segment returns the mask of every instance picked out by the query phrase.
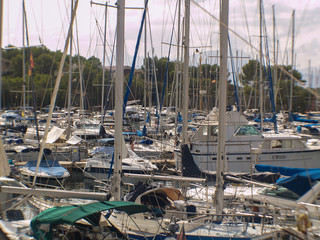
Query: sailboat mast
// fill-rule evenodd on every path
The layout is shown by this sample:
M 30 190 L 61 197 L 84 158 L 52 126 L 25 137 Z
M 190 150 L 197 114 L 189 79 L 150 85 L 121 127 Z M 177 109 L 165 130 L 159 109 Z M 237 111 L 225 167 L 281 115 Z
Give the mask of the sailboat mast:
M 181 0 L 178 0 L 178 18 L 177 25 L 178 23 L 177 30 L 178 28 L 177 45 L 177 53 L 176 70 L 176 74 L 175 93 L 176 94 L 175 101 L 175 128 L 174 134 L 177 139 L 178 116 L 178 111 L 179 87 L 179 79 L 180 73 L 179 75 L 180 67 L 180 32 L 181 14 Z
M 184 79 L 183 90 L 183 126 L 182 145 L 188 144 L 187 143 L 187 139 L 188 117 L 189 89 L 189 49 L 190 21 L 190 0 L 185 0 L 185 29 L 184 34 L 185 32 L 184 43 L 184 64 L 183 75 Z
M 273 14 L 273 46 L 274 50 L 273 48 L 274 68 L 274 72 L 273 70 L 274 76 L 274 81 L 275 85 L 274 90 L 275 94 L 274 99 L 275 97 L 275 102 L 276 104 L 277 94 L 277 61 L 276 52 L 277 54 L 276 47 L 276 41 L 275 30 L 276 26 L 275 15 L 275 5 L 272 6 Z
M 70 136 L 71 134 L 71 96 L 72 78 L 72 53 L 73 31 L 71 27 L 70 32 L 70 37 L 69 42 L 70 40 L 69 47 L 70 54 L 69 57 L 69 71 L 68 88 L 68 107 L 67 105 L 68 111 L 68 120 L 67 135 Z M 71 0 L 71 16 L 72 18 L 73 10 L 73 1 L 75 0 Z
M 2 107 L 2 40 L 3 34 L 2 35 L 3 30 L 2 32 L 3 26 L 3 0 L 0 0 L 0 110 Z
M 22 38 L 23 48 L 22 53 L 23 51 L 23 57 L 22 61 L 23 65 L 23 90 L 22 88 L 23 94 L 23 117 L 25 116 L 26 102 L 26 78 L 25 73 L 26 69 L 25 58 L 26 54 L 25 53 L 25 18 L 25 1 L 23 0 L 22 5 L 23 3 L 22 9 L 23 13 L 22 24 Z
M 52 95 L 50 103 L 49 114 L 48 112 L 48 117 L 46 120 L 46 124 L 44 136 L 43 136 L 37 161 L 36 169 L 35 173 L 35 177 L 34 177 L 32 186 L 35 186 L 35 184 L 39 168 L 40 163 L 43 156 L 43 154 L 46 143 L 49 130 L 49 127 L 51 123 L 52 118 L 52 114 L 54 109 L 56 98 L 61 80 L 63 67 L 67 53 L 67 52 L 69 45 L 69 41 L 71 37 L 71 29 L 72 29 L 76 13 L 76 8 L 77 10 L 79 0 L 76 0 L 70 23 L 70 24 L 67 37 L 64 48 L 64 51 L 60 61 L 59 69 L 56 81 Z
M 120 182 L 121 184 L 122 166 L 122 155 L 121 151 L 123 142 L 122 140 L 123 136 L 122 132 L 123 124 L 123 104 L 124 100 L 123 95 L 123 87 L 124 75 L 123 71 L 124 59 L 124 32 L 125 10 L 125 0 L 117 0 L 117 33 L 116 56 L 116 71 L 115 94 L 115 132 L 114 155 L 114 168 L 112 189 L 112 193 L 116 201 L 121 199 L 121 189 Z
M 220 3 L 220 65 L 219 88 L 219 113 L 218 136 L 218 157 L 217 161 L 216 184 L 216 214 L 222 214 L 223 210 L 223 190 L 224 178 L 223 180 L 224 163 L 226 159 L 225 152 L 225 137 L 226 133 L 225 124 L 226 115 L 227 87 L 227 66 L 228 44 L 228 18 L 229 0 L 221 0 Z
M 5 150 L 3 144 L 2 138 L 0 138 L 0 169 L 0 177 L 5 177 L 9 176 L 11 171 L 9 165 L 9 164 Z
M 144 106 L 144 126 L 146 126 L 147 116 L 147 81 L 147 62 L 148 64 L 147 57 L 147 15 L 144 20 L 145 21 L 144 24 L 144 66 L 145 64 L 144 71 L 144 94 L 143 98 Z M 146 1 L 148 0 L 146 0 L 144 2 L 146 7 Z
M 291 58 L 292 57 L 291 61 L 292 65 L 291 77 L 290 90 L 290 97 L 289 108 L 289 112 L 292 112 L 292 108 L 293 92 L 293 78 L 294 62 L 294 37 L 295 21 L 295 10 L 293 10 L 292 17 L 292 54 Z
M 263 111 L 264 113 L 263 105 L 263 101 L 264 97 L 263 92 L 263 82 L 262 65 L 262 0 L 260 0 L 259 3 L 260 21 L 260 46 L 259 51 L 260 63 L 259 68 L 260 66 L 259 72 L 260 80 L 259 84 L 260 100 L 260 131 L 262 134 L 263 130 L 263 118 L 264 120 Z
M 105 15 L 104 30 L 104 34 L 103 51 L 103 58 L 102 75 L 102 88 L 101 105 L 101 123 L 103 126 L 104 112 L 104 102 L 105 96 L 104 98 L 105 86 L 105 64 L 106 46 L 106 37 L 107 19 L 107 12 L 108 4 L 106 1 L 105 8 Z

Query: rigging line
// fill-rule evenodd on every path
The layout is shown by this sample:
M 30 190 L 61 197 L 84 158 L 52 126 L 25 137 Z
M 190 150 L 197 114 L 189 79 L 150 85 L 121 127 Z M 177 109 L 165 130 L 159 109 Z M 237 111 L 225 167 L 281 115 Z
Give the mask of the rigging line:
M 47 89 L 50 82 L 50 78 L 52 83 L 53 81 L 53 74 L 52 74 L 53 72 L 54 64 L 57 56 L 57 52 L 54 52 L 54 57 L 53 57 L 51 66 L 49 74 L 51 76 L 48 79 L 44 95 L 43 94 L 43 98 L 40 106 L 42 107 L 44 103 Z
M 174 19 L 176 14 L 174 14 L 174 17 L 172 17 L 171 4 L 170 6 L 169 1 L 170 3 L 172 2 L 168 0 L 167 3 L 168 1 L 168 8 L 169 8 L 167 12 L 168 12 L 166 19 L 165 25 L 164 23 L 163 26 L 165 26 L 169 25 L 168 22 L 171 17 L 171 21 L 173 21 L 173 19 Z M 162 42 L 164 42 L 163 37 L 164 39 L 165 34 L 164 34 L 166 30 L 166 28 L 163 28 L 162 35 L 161 43 Z M 161 51 L 161 57 L 163 55 Z M 162 44 L 161 46 L 161 50 L 162 50 Z M 166 9 L 165 7 L 164 9 Z
M 103 42 L 103 37 L 104 39 L 103 35 L 104 35 L 102 28 L 99 23 L 97 16 L 95 15 L 94 17 L 95 21 L 99 34 L 101 42 Z M 111 62 L 110 61 L 109 57 L 107 53 L 107 48 L 105 51 L 105 54 L 107 58 L 107 62 Z M 110 51 L 112 51 L 111 47 L 110 45 L 106 43 L 106 46 L 108 46 Z M 107 14 L 108 20 L 109 20 L 109 14 Z M 108 21 L 107 21 L 109 25 L 111 23 Z M 109 28 L 108 27 L 109 31 L 111 31 L 110 28 Z M 110 25 L 108 26 L 110 27 Z M 107 39 L 106 40 L 107 42 Z
M 36 15 L 32 4 L 32 0 L 30 3 L 30 4 L 33 15 L 34 20 L 36 27 L 36 31 L 37 29 L 40 45 L 42 42 L 42 41 L 39 34 L 39 29 L 36 19 Z
M 206 28 L 202 29 L 202 33 L 205 32 L 205 33 L 207 32 L 212 33 L 213 31 L 212 26 L 213 28 L 213 24 L 212 20 L 211 22 L 209 18 L 205 18 L 204 21 L 204 26 L 209 26 Z M 210 40 L 212 35 L 213 34 L 208 34 L 204 36 L 207 36 L 205 40 L 204 38 L 205 42 L 207 42 L 211 43 L 211 41 Z M 209 5 L 208 9 L 211 9 L 210 6 L 211 1 L 209 1 Z M 211 47 L 212 46 L 208 47 L 211 48 Z M 213 44 L 209 44 L 211 45 Z
M 238 113 L 240 109 L 239 108 L 239 104 L 237 88 L 237 82 L 238 80 L 236 76 L 235 71 L 233 56 L 232 51 L 230 37 L 228 33 L 228 40 L 230 52 L 231 59 L 231 63 L 233 78 L 235 94 L 235 95 L 237 106 L 236 105 L 237 108 Z
M 159 96 L 157 80 L 156 67 L 154 58 L 155 58 L 154 54 L 154 50 L 152 36 L 151 25 L 149 11 L 147 11 L 148 17 L 149 29 L 149 33 L 151 45 L 151 50 L 152 58 L 151 60 L 154 67 L 153 68 L 154 79 L 156 91 L 157 105 L 158 107 L 159 105 Z
M 74 41 L 77 43 L 73 45 L 76 49 L 77 55 L 79 67 L 78 66 L 79 76 L 79 80 L 76 89 L 77 92 L 79 86 L 80 90 L 79 99 L 80 105 L 80 114 L 83 109 L 84 109 L 83 98 L 82 78 L 82 65 L 80 55 L 80 47 L 79 40 L 78 23 L 77 18 L 75 19 L 76 23 L 76 40 L 78 41 Z M 76 98 L 76 94 L 74 94 L 74 102 L 73 100 L 72 106 L 74 106 L 74 103 Z
M 242 7 L 243 5 L 242 11 L 244 16 L 245 24 L 247 31 L 249 42 L 251 47 L 252 44 L 251 37 L 249 29 L 247 14 L 245 4 L 245 0 L 242 0 Z M 253 49 L 250 47 L 251 52 L 252 56 L 254 56 Z
M 51 124 L 53 110 L 57 95 L 59 87 L 61 80 L 63 67 L 67 53 L 67 51 L 69 44 L 69 40 L 71 33 L 71 31 L 75 16 L 75 11 L 77 10 L 78 2 L 80 0 L 76 0 L 76 2 L 74 8 L 72 12 L 73 12 L 70 24 L 68 31 L 68 36 L 65 43 L 64 50 L 62 57 L 60 62 L 58 75 L 56 80 L 53 94 L 51 98 L 51 100 L 48 117 L 46 121 L 46 126 L 44 135 L 41 142 L 41 145 L 37 161 L 36 169 L 35 174 L 33 181 L 32 186 L 35 186 L 36 180 L 38 173 L 40 162 L 43 156 L 44 150 L 46 143 L 49 130 L 50 122 Z
M 201 36 L 199 32 L 199 29 L 197 28 L 195 28 L 195 32 L 197 33 L 196 36 L 197 34 L 199 41 L 200 39 L 200 44 L 202 47 L 203 45 L 205 49 L 206 44 L 204 44 L 202 38 L 199 36 Z M 192 23 L 196 26 L 196 25 L 193 18 L 191 18 Z
M 139 49 L 140 41 L 144 24 L 144 20 L 146 16 L 146 11 L 148 4 L 148 0 L 146 0 L 142 18 L 139 31 L 138 38 L 136 43 L 135 52 L 134 54 L 132 66 L 130 72 L 128 84 L 126 92 L 124 97 L 123 108 L 123 116 L 125 113 L 125 111 L 127 103 L 129 96 L 129 92 L 131 92 L 131 86 L 133 78 L 134 71 L 135 69 L 136 59 Z
M 310 2 L 309 0 L 305 5 L 304 9 L 302 13 L 301 23 L 300 27 L 304 26 L 307 24 L 303 24 L 304 20 L 306 16 L 307 5 L 308 6 Z M 296 36 L 300 35 L 299 34 L 300 28 L 298 27 L 295 28 Z M 295 24 L 296 26 L 298 25 L 296 24 Z
M 90 35 L 89 44 L 88 50 L 86 56 L 87 57 L 92 54 L 91 53 L 92 44 L 93 40 L 96 33 L 97 28 L 94 28 L 94 30 L 91 34 L 91 32 L 90 33 L 89 37 Z M 95 21 L 97 19 L 95 15 L 94 17 Z M 90 26 L 90 31 L 91 31 L 91 24 Z M 90 13 L 93 12 L 92 10 Z
M 114 58 L 115 44 L 117 34 L 115 32 L 114 38 L 112 51 L 110 64 L 109 77 L 109 81 L 110 81 L 108 93 L 107 93 L 105 101 L 106 101 L 105 104 L 105 109 L 103 117 L 104 118 L 106 111 L 108 103 L 110 103 L 110 101 L 108 101 L 112 90 L 113 85 L 112 76 L 111 69 L 112 71 L 113 60 L 115 57 Z
M 173 25 L 171 33 L 171 36 L 169 50 L 167 60 L 166 72 L 165 73 L 164 85 L 163 87 L 161 100 L 160 105 L 160 113 L 159 113 L 160 115 L 163 103 L 165 90 L 166 83 L 168 76 L 168 72 L 170 57 L 171 47 L 173 36 L 174 29 L 177 10 L 178 8 L 178 0 L 177 2 L 175 12 L 174 18 Z
M 65 18 L 63 22 L 62 23 L 62 28 L 64 24 L 64 23 L 69 24 L 70 24 L 69 8 L 69 6 L 66 2 L 66 0 L 64 0 L 64 7 L 65 11 L 66 11 L 64 16 Z M 65 29 L 63 27 L 63 35 L 64 35 L 63 37 L 65 40 L 66 36 Z M 70 3 L 70 7 L 71 9 L 71 5 Z
M 266 58 L 267 70 L 266 68 L 267 74 L 267 78 L 269 81 L 268 87 L 269 89 L 269 93 L 273 115 L 274 130 L 277 134 L 278 132 L 276 116 L 276 110 L 274 94 L 273 79 L 272 79 L 269 53 L 268 40 L 267 28 L 266 24 L 264 8 L 262 9 L 263 13 L 263 21 L 264 25 L 265 41 L 266 52 L 267 60 Z M 263 121 L 263 119 L 260 120 Z
M 40 143 L 39 132 L 37 117 L 36 110 L 36 97 L 35 92 L 33 79 L 31 74 L 29 81 L 31 79 L 32 94 L 33 102 L 33 107 L 35 117 L 35 121 L 37 137 L 38 144 Z M 28 30 L 28 26 L 26 12 L 25 5 L 25 1 L 23 1 L 23 12 L 24 24 L 23 28 L 27 29 L 26 30 L 26 37 L 28 49 L 28 55 L 27 55 L 30 60 L 31 54 L 31 50 L 29 47 L 29 41 Z M 22 60 L 25 61 L 25 59 Z M 24 39 L 24 36 L 23 37 Z
M 60 23 L 61 27 L 58 40 L 57 42 L 56 49 L 57 51 L 59 44 L 60 46 L 60 42 L 62 38 L 62 35 L 65 35 L 63 24 L 66 21 L 64 21 L 65 19 L 63 18 L 61 9 L 60 5 L 60 1 L 58 1 L 58 6 L 60 19 Z
M 286 45 L 285 46 L 284 53 L 281 64 L 284 64 L 285 60 L 288 55 L 288 50 L 287 52 L 288 46 L 288 44 L 290 37 L 292 26 L 292 19 L 290 22 L 289 29 L 287 37 Z
M 320 97 L 320 96 L 316 91 L 305 85 L 305 83 L 300 80 L 287 71 L 285 68 L 279 65 L 277 65 L 279 69 L 281 69 L 286 75 L 290 77 L 300 85 L 304 87 L 304 88 L 315 96 L 318 97 Z M 209 11 L 205 9 L 196 2 L 194 1 L 196 0 L 190 0 L 191 2 L 201 9 L 215 20 L 219 22 L 221 21 L 216 17 L 217 16 L 212 15 Z M 223 26 L 228 28 L 228 31 L 234 34 L 241 40 L 245 43 L 249 45 L 250 45 L 250 43 L 240 35 L 230 28 L 223 23 L 222 24 Z M 252 45 L 251 45 L 253 49 L 257 52 L 259 52 L 259 49 L 256 47 Z M 270 62 L 274 64 L 274 62 L 271 58 L 270 61 Z M 263 57 L 267 57 L 264 55 L 263 53 Z
M 287 52 L 288 47 L 288 43 L 290 38 L 292 26 L 293 22 L 292 23 L 292 18 L 291 18 L 288 32 L 287 39 L 285 47 L 283 56 L 281 64 L 283 65 L 287 65 L 288 63 L 284 64 L 285 60 L 288 56 L 288 50 Z M 289 91 L 287 85 L 284 86 L 286 86 L 285 89 L 287 93 L 287 101 L 290 102 L 290 96 Z M 279 79 L 281 79 L 284 73 L 281 68 L 279 68 L 280 70 L 280 74 Z M 280 66 L 278 65 L 277 65 L 278 67 Z M 293 70 L 293 65 L 292 68 Z

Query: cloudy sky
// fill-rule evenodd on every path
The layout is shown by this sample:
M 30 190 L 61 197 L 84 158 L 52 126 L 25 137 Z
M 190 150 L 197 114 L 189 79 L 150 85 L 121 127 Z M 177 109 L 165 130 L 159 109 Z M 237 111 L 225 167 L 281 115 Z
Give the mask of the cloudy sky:
M 316 85 L 320 67 L 320 13 L 320 0 L 268 0 L 263 3 L 264 17 L 267 31 L 263 35 L 267 37 L 270 57 L 273 61 L 273 5 L 275 11 L 277 51 L 277 64 L 291 64 L 292 36 L 292 14 L 295 9 L 295 27 L 294 48 L 296 68 L 304 74 L 304 79 L 308 79 L 309 61 L 311 65 L 313 85 Z M 28 28 L 29 46 L 43 44 L 54 51 L 63 49 L 69 22 L 71 0 L 25 0 Z M 191 39 L 190 58 L 191 64 L 198 65 L 200 55 L 203 62 L 212 64 L 218 62 L 216 57 L 219 44 L 219 24 L 216 19 L 219 15 L 219 0 L 191 0 Z M 229 15 L 229 23 L 232 54 L 247 57 L 251 59 L 257 58 L 259 45 L 259 0 L 230 0 Z M 147 28 L 147 52 L 151 57 L 153 47 L 155 56 L 162 57 L 168 57 L 169 47 L 168 43 L 177 44 L 178 33 L 177 20 L 177 0 L 149 0 L 149 18 Z M 74 42 L 73 53 L 79 52 L 85 57 L 96 56 L 102 59 L 102 45 L 105 7 L 90 4 L 90 0 L 80 0 L 77 12 L 77 20 L 74 29 Z M 11 44 L 19 47 L 23 46 L 22 29 L 22 0 L 4 0 L 3 23 L 3 48 Z M 135 47 L 142 14 L 142 9 L 126 9 L 126 17 L 125 64 L 130 66 Z M 106 65 L 110 65 L 116 22 L 116 8 L 109 7 L 107 16 L 107 50 Z M 126 0 L 126 7 L 143 7 L 144 0 Z M 142 65 L 143 49 L 144 44 L 142 40 L 137 66 Z M 170 59 L 177 59 L 177 47 L 173 46 L 171 50 Z M 184 14 L 183 9 L 184 1 L 182 0 L 181 21 L 183 21 Z M 238 61 L 238 66 L 245 63 L 246 58 Z M 114 5 L 116 0 L 108 1 L 108 5 Z M 106 1 L 96 0 L 96 2 L 104 4 Z

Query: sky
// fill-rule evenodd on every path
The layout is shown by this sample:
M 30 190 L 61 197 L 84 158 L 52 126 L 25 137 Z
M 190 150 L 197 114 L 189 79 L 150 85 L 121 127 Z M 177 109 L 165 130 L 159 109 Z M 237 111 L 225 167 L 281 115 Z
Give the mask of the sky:
M 269 0 L 263 2 L 263 8 L 266 30 L 263 34 L 263 38 L 267 39 L 270 59 L 274 61 L 273 26 L 273 8 L 274 8 L 276 26 L 275 30 L 276 42 L 277 64 L 292 65 L 292 15 L 295 10 L 294 47 L 294 64 L 297 70 L 303 73 L 303 78 L 307 80 L 311 79 L 312 87 L 319 86 L 318 81 L 320 69 L 320 0 Z M 25 0 L 25 5 L 28 30 L 29 46 L 35 46 L 43 44 L 52 51 L 63 50 L 69 23 L 71 8 L 71 0 Z M 200 57 L 202 63 L 217 64 L 217 52 L 219 48 L 219 0 L 191 0 L 190 53 L 190 64 L 198 65 Z M 249 60 L 258 58 L 259 40 L 259 0 L 229 0 L 229 33 L 233 57 L 237 55 L 243 57 L 235 59 L 235 65 L 239 68 Z M 177 59 L 178 27 L 177 0 L 149 0 L 146 49 L 149 56 L 165 57 L 173 60 Z M 91 0 L 80 0 L 78 5 L 76 22 L 73 29 L 73 54 L 79 53 L 86 58 L 94 55 L 102 60 L 105 7 L 94 4 L 90 4 Z M 6 48 L 9 44 L 19 47 L 23 46 L 22 21 L 22 0 L 4 0 L 3 19 L 3 39 L 2 46 Z M 126 0 L 125 29 L 125 65 L 131 66 L 137 40 L 144 4 L 144 0 Z M 95 3 L 108 3 L 107 18 L 107 29 L 106 66 L 110 65 L 116 26 L 116 8 L 112 8 L 117 0 L 107 1 L 96 0 Z M 143 34 L 138 55 L 137 66 L 141 66 L 144 55 L 144 36 Z M 182 6 L 179 20 L 183 23 L 184 15 L 184 1 L 180 0 Z M 266 44 L 264 44 L 264 55 L 266 51 Z M 168 47 L 171 41 L 172 47 Z M 184 33 L 181 27 L 180 32 Z M 129 9 L 134 7 L 139 9 Z

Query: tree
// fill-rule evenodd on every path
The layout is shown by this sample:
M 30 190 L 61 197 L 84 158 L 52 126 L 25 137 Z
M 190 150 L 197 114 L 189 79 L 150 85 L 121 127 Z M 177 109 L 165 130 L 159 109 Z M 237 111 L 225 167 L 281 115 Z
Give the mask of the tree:
M 240 75 L 241 80 L 242 78 L 242 82 L 245 86 L 246 84 L 253 85 L 254 81 L 255 81 L 259 78 L 260 72 L 260 65 L 259 61 L 255 60 L 249 60 L 249 62 L 245 65 L 242 68 L 242 72 Z M 266 71 L 264 65 L 263 68 L 263 76 L 265 76 L 265 74 L 264 74 Z

